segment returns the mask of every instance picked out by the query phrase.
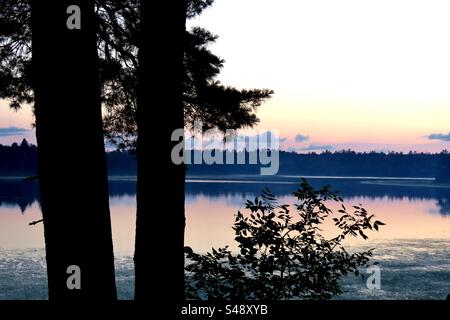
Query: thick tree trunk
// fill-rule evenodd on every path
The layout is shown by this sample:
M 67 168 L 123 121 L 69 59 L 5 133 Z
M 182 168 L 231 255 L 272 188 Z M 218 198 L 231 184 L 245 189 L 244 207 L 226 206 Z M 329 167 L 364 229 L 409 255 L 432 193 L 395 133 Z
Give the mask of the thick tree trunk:
M 58 0 L 52 1 L 32 0 L 32 9 L 33 80 L 35 99 L 36 132 L 38 147 L 38 165 L 42 211 L 44 223 L 49 293 L 49 298 L 53 300 L 67 300 L 76 299 L 89 300 L 100 299 L 111 300 L 116 299 L 113 250 L 108 198 L 108 187 L 102 126 L 96 43 L 96 28 L 94 12 L 94 0 Z M 66 22 L 73 12 L 67 13 L 70 5 L 77 5 L 81 10 L 81 29 L 68 29 Z M 67 286 L 67 280 L 74 272 L 67 269 L 73 265 L 78 266 L 80 270 L 81 289 L 73 289 L 77 278 L 68 279 L 71 285 Z
M 158 1 L 154 2 L 142 1 L 142 29 L 139 56 L 140 69 L 139 74 L 140 85 L 138 95 L 138 146 L 137 155 L 138 163 L 137 208 L 135 263 L 136 287 L 135 296 L 136 300 L 146 300 L 150 295 L 150 291 L 154 292 L 163 299 L 178 302 L 184 301 L 184 227 L 185 223 L 184 210 L 184 191 L 185 169 L 184 165 L 175 165 L 171 160 L 171 149 L 177 142 L 171 142 L 172 131 L 184 127 L 184 119 L 182 98 L 184 39 L 186 15 L 185 0 L 175 1 Z

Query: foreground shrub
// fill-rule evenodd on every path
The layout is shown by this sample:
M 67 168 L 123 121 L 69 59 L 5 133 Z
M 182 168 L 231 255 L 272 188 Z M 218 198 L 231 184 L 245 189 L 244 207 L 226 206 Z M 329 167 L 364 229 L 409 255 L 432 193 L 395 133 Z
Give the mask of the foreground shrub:
M 290 205 L 278 205 L 276 197 L 266 188 L 256 200 L 246 202 L 247 215 L 237 211 L 234 224 L 235 238 L 238 244 L 239 253 L 233 254 L 228 246 L 203 254 L 198 254 L 188 247 L 184 248 L 187 254 L 186 275 L 186 293 L 188 299 L 263 299 L 267 300 L 288 299 L 329 299 L 341 293 L 341 279 L 348 274 L 363 276 L 359 269 L 368 266 L 373 250 L 350 253 L 344 248 L 343 241 L 348 237 L 360 237 L 367 239 L 366 231 L 376 230 L 385 223 L 376 220 L 361 206 L 353 206 L 351 211 L 347 210 L 341 197 L 328 185 L 316 191 L 307 181 L 303 179 L 299 189 L 293 193 L 297 201 L 294 206 L 295 214 L 291 213 Z M 321 233 L 320 225 L 331 218 L 338 234 L 327 240 Z M 339 206 L 336 214 L 328 206 L 333 202 Z

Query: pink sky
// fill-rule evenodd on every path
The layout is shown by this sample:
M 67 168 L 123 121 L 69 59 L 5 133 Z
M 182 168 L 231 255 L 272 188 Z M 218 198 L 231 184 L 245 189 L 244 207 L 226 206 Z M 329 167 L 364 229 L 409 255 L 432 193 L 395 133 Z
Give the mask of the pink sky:
M 3 100 L 0 100 L 0 144 L 8 145 L 14 142 L 20 142 L 24 138 L 33 143 L 36 141 L 35 136 L 34 130 L 32 130 L 32 126 L 33 120 L 31 109 L 29 106 L 21 110 L 16 112 L 10 109 L 9 109 L 7 101 Z M 3 135 L 1 129 L 6 129 L 12 127 L 24 129 L 25 132 L 18 135 Z
M 305 149 L 311 146 L 332 146 L 337 149 L 375 150 L 424 151 L 436 152 L 450 147 L 449 142 L 427 139 L 430 134 L 447 135 L 450 130 L 450 42 L 443 40 L 450 37 L 450 21 L 445 13 L 450 12 L 450 2 L 440 0 L 421 1 L 417 0 L 341 0 L 294 1 L 288 0 L 216 0 L 215 5 L 196 20 L 190 22 L 189 26 L 202 25 L 220 37 L 211 50 L 225 59 L 225 66 L 219 78 L 225 84 L 243 88 L 264 87 L 275 90 L 274 98 L 260 109 L 261 129 L 279 131 L 281 136 L 287 138 L 286 147 Z M 309 136 L 309 140 L 297 144 L 294 137 L 298 134 Z
M 361 0 L 299 0 L 295 1 L 287 0 L 218 0 L 199 18 L 189 22 L 188 27 L 202 25 L 220 37 L 210 50 L 225 59 L 225 66 L 219 78 L 224 84 L 244 88 L 269 88 L 275 91 L 274 97 L 260 108 L 258 114 L 261 120 L 258 130 L 277 130 L 286 141 L 281 145 L 286 149 L 292 148 L 303 152 L 328 147 L 339 150 L 348 148 L 360 151 L 382 151 L 393 150 L 406 152 L 410 150 L 436 152 L 450 148 L 450 99 L 450 41 L 444 41 L 450 37 L 449 1 L 440 0 L 381 0 L 377 1 Z M 16 127 L 29 129 L 33 120 L 29 108 L 17 113 L 8 110 L 5 101 L 0 101 L 0 128 Z M 15 136 L 0 136 L 0 144 L 20 140 L 24 137 L 34 142 L 32 130 L 23 135 Z M 301 141 L 294 140 L 298 134 L 309 137 Z M 432 134 L 438 139 L 430 140 Z

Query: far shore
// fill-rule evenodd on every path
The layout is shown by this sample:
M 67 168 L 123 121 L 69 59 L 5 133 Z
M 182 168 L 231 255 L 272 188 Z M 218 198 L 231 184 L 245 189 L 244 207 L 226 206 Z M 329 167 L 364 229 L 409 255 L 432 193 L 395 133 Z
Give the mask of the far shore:
M 375 177 L 353 176 L 313 176 L 307 175 L 303 176 L 299 175 L 279 175 L 271 176 L 249 175 L 186 175 L 186 182 L 191 183 L 211 182 L 220 183 L 235 183 L 239 182 L 254 183 L 266 182 L 277 183 L 298 183 L 301 177 L 308 179 L 339 180 L 353 180 L 359 183 L 373 185 L 408 187 L 437 188 L 450 188 L 450 182 L 437 182 L 434 178 L 426 177 Z M 107 177 L 109 181 L 136 181 L 138 177 L 127 175 L 112 175 Z M 0 176 L 0 180 L 36 180 L 31 176 L 21 176 Z
M 384 180 L 378 179 L 380 180 L 367 181 L 363 181 L 360 183 L 367 184 L 377 185 L 392 186 L 412 187 L 429 188 L 440 188 L 449 189 L 450 187 L 450 182 L 437 182 L 433 180 L 430 181 L 426 180 L 390 180 Z

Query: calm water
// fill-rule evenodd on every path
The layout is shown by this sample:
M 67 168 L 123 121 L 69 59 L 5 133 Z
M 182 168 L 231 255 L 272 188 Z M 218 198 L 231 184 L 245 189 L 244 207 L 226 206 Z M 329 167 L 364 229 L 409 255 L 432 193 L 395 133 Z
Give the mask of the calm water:
M 364 178 L 343 179 L 338 177 L 330 178 L 309 178 L 312 185 L 319 186 L 329 183 L 339 190 L 348 204 L 360 204 L 387 224 L 379 233 L 371 233 L 368 241 L 351 241 L 346 244 L 353 250 L 372 247 L 376 248 L 375 258 L 381 265 L 381 290 L 372 291 L 366 288 L 365 281 L 351 277 L 345 280 L 343 299 L 444 299 L 450 291 L 450 199 L 450 188 L 427 180 Z M 30 227 L 29 222 L 41 219 L 38 198 L 38 187 L 36 183 L 10 179 L 0 179 L 0 299 L 47 299 L 43 232 L 41 223 Z M 242 208 L 246 199 L 253 199 L 267 185 L 278 197 L 280 203 L 293 204 L 291 193 L 296 189 L 298 179 L 294 177 L 279 177 L 261 180 L 253 177 L 206 177 L 198 178 L 192 177 L 187 180 L 186 201 L 187 221 L 186 244 L 200 252 L 227 245 L 233 246 L 233 214 Z M 110 180 L 110 200 L 116 261 L 116 273 L 120 298 L 128 299 L 133 297 L 133 269 L 132 258 L 134 242 L 135 206 L 135 180 L 115 178 Z M 332 230 L 326 227 L 324 233 L 332 235 Z

